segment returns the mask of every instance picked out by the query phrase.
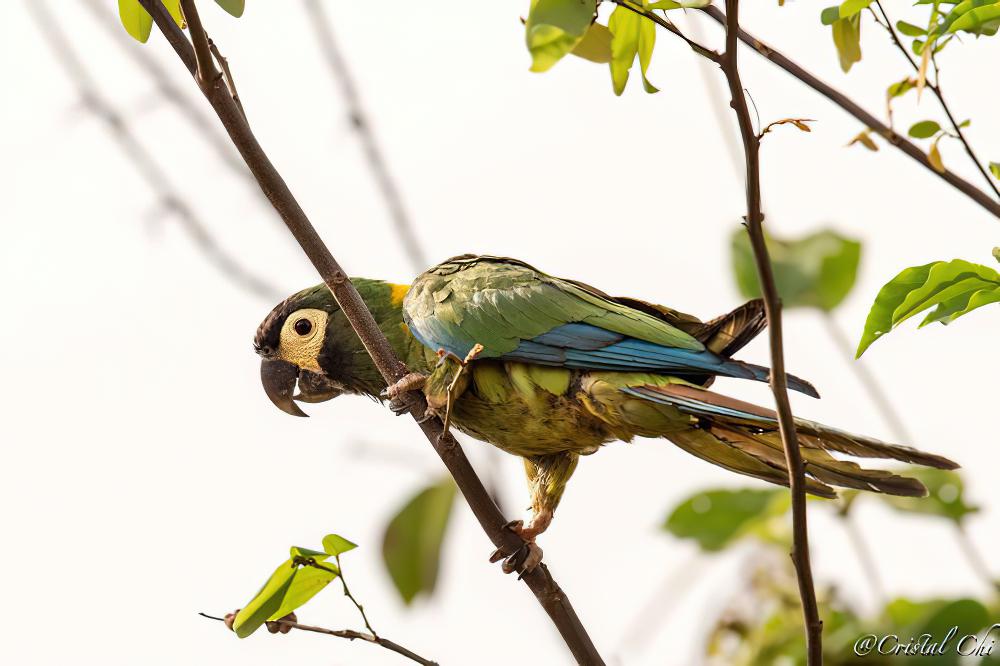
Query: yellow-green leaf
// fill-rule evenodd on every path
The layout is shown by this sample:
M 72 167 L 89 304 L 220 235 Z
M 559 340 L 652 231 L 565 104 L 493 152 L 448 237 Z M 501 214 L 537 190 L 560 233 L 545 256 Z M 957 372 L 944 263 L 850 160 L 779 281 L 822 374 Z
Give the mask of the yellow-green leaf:
M 238 637 L 244 638 L 250 635 L 265 622 L 282 606 L 282 602 L 291 584 L 298 567 L 290 559 L 278 566 L 269 578 L 257 593 L 237 614 L 232 628 Z
M 918 139 L 929 138 L 941 130 L 940 126 L 936 121 L 930 120 L 927 120 L 918 122 L 911 126 L 908 132 L 910 136 Z
M 357 548 L 357 545 L 341 536 L 336 534 L 328 534 L 322 541 L 325 552 L 331 556 L 336 556 Z
M 582 38 L 573 49 L 571 54 L 596 63 L 607 63 L 611 61 L 611 48 L 612 34 L 606 26 L 598 23 L 593 23 Z
M 641 20 L 639 24 L 638 54 L 644 89 L 646 92 L 652 94 L 658 92 L 658 89 L 650 83 L 647 77 L 647 71 L 650 64 L 656 37 L 656 26 L 652 21 L 646 20 Z
M 418 594 L 433 592 L 439 572 L 441 546 L 449 520 L 456 490 L 452 479 L 448 477 L 435 484 L 420 491 L 403 506 L 388 525 L 383 538 L 383 559 L 398 592 L 408 605 Z
M 640 31 L 640 23 L 644 18 L 620 6 L 616 6 L 609 20 L 609 29 L 612 34 L 612 41 L 611 45 L 612 55 L 610 66 L 614 92 L 620 96 L 623 92 L 627 83 L 630 69 L 638 51 Z
M 932 144 L 928 152 L 928 161 L 934 169 L 940 173 L 944 173 L 946 171 L 938 146 L 938 140 L 935 140 Z
M 834 310 L 850 292 L 856 280 L 861 250 L 861 243 L 842 236 L 830 230 L 824 230 L 799 239 L 783 240 L 768 236 L 767 245 L 779 294 L 785 307 L 812 307 L 827 311 Z M 761 295 L 753 253 L 745 229 L 739 228 L 734 231 L 731 240 L 733 274 L 741 294 L 747 298 L 756 298 Z
M 956 259 L 951 261 L 940 261 L 905 269 L 881 288 L 869 312 L 857 353 L 859 358 L 873 342 L 903 322 L 919 313 L 934 307 L 940 308 L 929 317 L 929 321 L 951 321 L 985 304 L 998 301 L 993 297 L 1000 297 L 1000 275 L 993 268 Z
M 327 563 L 324 568 L 309 566 L 302 566 L 295 571 L 289 586 L 281 597 L 281 602 L 278 607 L 267 619 L 271 621 L 279 619 L 300 608 L 337 577 L 336 567 Z
M 180 0 L 163 0 L 163 3 L 179 28 L 184 29 L 186 28 L 186 23 L 180 4 Z
M 647 9 L 658 9 L 665 10 L 689 8 L 700 8 L 705 7 L 711 4 L 711 0 L 660 0 L 646 5 Z
M 569 52 L 581 41 L 591 25 L 595 12 L 596 0 L 533 0 L 525 26 L 525 40 L 532 58 L 531 72 L 545 72 Z
M 860 61 L 862 57 L 860 45 L 860 15 L 856 14 L 851 17 L 837 20 L 832 25 L 833 40 L 837 50 L 841 69 L 847 73 L 855 63 Z
M 865 129 L 853 138 L 847 145 L 850 146 L 859 143 L 871 151 L 878 151 L 879 147 L 870 136 L 870 129 Z
M 128 34 L 138 41 L 144 43 L 148 40 L 153 23 L 152 18 L 140 4 L 137 0 L 118 0 L 119 15 L 121 22 Z
M 231 15 L 238 18 L 242 16 L 245 8 L 245 0 L 215 0 L 218 5 Z
M 1000 162 L 989 162 L 989 169 L 992 175 L 1000 181 Z
M 741 537 L 754 532 L 770 519 L 786 512 L 789 506 L 789 497 L 787 492 L 778 489 L 703 490 L 676 506 L 665 521 L 664 528 L 676 537 L 694 539 L 704 551 L 719 551 Z

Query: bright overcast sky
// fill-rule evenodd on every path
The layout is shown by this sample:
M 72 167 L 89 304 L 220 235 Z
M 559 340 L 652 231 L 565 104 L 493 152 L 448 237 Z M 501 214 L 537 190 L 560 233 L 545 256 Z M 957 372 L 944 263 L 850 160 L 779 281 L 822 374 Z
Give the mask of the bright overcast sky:
M 362 545 L 344 564 L 378 631 L 446 664 L 536 664 L 567 664 L 568 655 L 528 590 L 485 561 L 492 548 L 463 504 L 454 513 L 438 594 L 403 608 L 379 560 L 382 526 L 409 494 L 444 471 L 411 422 L 357 397 L 311 407 L 312 419 L 292 419 L 271 407 L 260 388 L 250 338 L 273 302 L 242 292 L 209 264 L 80 99 L 21 2 L 4 1 L 0 54 L 5 89 L 0 140 L 5 238 L 0 247 L 2 389 L 0 499 L 4 506 L 3 662 L 29 665 L 100 661 L 104 664 L 399 664 L 396 656 L 371 646 L 311 635 L 233 637 L 195 612 L 223 613 L 244 602 L 292 544 L 317 545 L 323 534 L 336 531 Z M 743 188 L 726 147 L 733 118 L 716 114 L 721 79 L 678 40 L 661 35 L 649 77 L 663 92 L 649 97 L 633 80 L 623 98 L 613 97 L 606 68 L 571 58 L 546 75 L 530 74 L 520 21 L 528 2 L 328 2 L 328 7 L 427 253 L 436 261 L 464 251 L 516 256 L 554 273 L 708 317 L 730 310 L 740 301 L 728 269 L 728 236 L 744 211 Z M 706 560 L 658 529 L 669 507 L 700 488 L 753 485 L 657 440 L 614 445 L 581 463 L 543 545 L 548 562 L 605 656 L 622 664 L 690 664 L 701 651 L 701 633 L 733 586 L 744 552 Z M 859 284 L 835 319 L 855 342 L 876 289 L 904 266 L 960 257 L 987 264 L 1000 236 L 998 221 L 897 151 L 844 147 L 860 124 L 766 62 L 747 52 L 743 76 L 763 122 L 791 116 L 816 119 L 811 135 L 781 127 L 766 138 L 763 150 L 763 191 L 769 229 L 793 237 L 827 225 L 865 242 Z M 202 1 L 204 22 L 232 64 L 244 105 L 258 137 L 337 257 L 353 274 L 408 282 L 415 275 L 394 235 L 300 3 L 251 0 L 241 21 Z M 999 309 L 993 306 L 945 328 L 908 326 L 873 346 L 863 360 L 889 393 L 919 445 L 963 463 L 971 498 L 986 508 L 969 526 L 984 553 L 999 549 L 1000 451 L 995 422 Z M 119 108 L 183 197 L 227 249 L 286 294 L 318 281 L 314 272 L 254 189 L 224 165 L 78 1 L 48 1 L 102 92 Z M 838 87 L 850 89 L 873 112 L 883 114 L 885 86 L 909 72 L 882 36 L 866 24 L 863 62 L 845 78 L 815 3 L 746 2 L 745 25 Z M 985 594 L 941 523 L 896 515 L 868 500 L 858 514 L 893 595 Z M 786 327 L 788 367 L 817 384 L 824 400 L 793 397 L 798 414 L 889 439 L 889 434 L 815 313 L 790 312 Z M 1000 160 L 999 96 L 988 68 L 1000 55 L 996 39 L 944 52 L 942 82 L 984 158 Z M 842 528 L 822 509 L 811 512 L 816 576 L 867 609 L 873 602 Z M 357 626 L 352 607 L 333 590 L 302 611 L 303 621 L 334 627 Z M 143 49 L 168 69 L 196 104 L 203 103 L 163 38 L 155 33 Z M 499 455 L 508 506 L 528 504 L 519 460 Z M 898 105 L 898 126 L 941 114 L 927 94 L 917 110 L 912 95 Z M 767 386 L 721 380 L 715 387 L 746 399 L 768 402 Z M 957 144 L 942 145 L 945 162 L 978 185 Z M 655 596 L 643 641 L 627 637 L 636 617 Z M 742 357 L 766 364 L 766 343 L 758 339 Z M 476 464 L 488 463 L 484 444 L 466 445 Z M 705 40 L 721 36 L 711 21 L 698 19 Z

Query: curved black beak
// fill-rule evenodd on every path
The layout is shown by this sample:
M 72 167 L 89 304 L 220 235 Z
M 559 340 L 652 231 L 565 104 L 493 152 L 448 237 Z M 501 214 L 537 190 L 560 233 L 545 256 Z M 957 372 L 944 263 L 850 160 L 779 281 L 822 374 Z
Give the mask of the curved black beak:
M 299 368 L 291 363 L 282 360 L 264 359 L 261 364 L 260 376 L 263 387 L 266 394 L 273 404 L 283 411 L 293 416 L 306 417 L 309 416 L 300 409 L 293 399 L 293 394 L 299 374 Z

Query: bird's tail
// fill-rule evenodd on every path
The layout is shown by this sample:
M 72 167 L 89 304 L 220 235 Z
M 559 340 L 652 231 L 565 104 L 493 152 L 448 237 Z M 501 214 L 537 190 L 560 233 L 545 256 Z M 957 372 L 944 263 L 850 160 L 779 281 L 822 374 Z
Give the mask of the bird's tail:
M 788 485 L 787 468 L 775 413 L 771 410 L 687 385 L 672 384 L 663 386 L 646 385 L 623 388 L 623 393 L 650 403 L 669 406 L 694 418 L 693 427 L 664 431 L 663 436 L 690 453 L 729 470 L 782 485 Z M 926 489 L 920 481 L 884 470 L 866 469 L 854 462 L 833 457 L 835 453 L 861 458 L 882 458 L 942 469 L 954 469 L 959 465 L 944 457 L 854 434 L 803 419 L 796 419 L 796 428 L 806 474 L 807 491 L 815 495 L 831 498 L 837 497 L 834 486 L 879 492 L 894 495 L 920 497 L 926 495 Z

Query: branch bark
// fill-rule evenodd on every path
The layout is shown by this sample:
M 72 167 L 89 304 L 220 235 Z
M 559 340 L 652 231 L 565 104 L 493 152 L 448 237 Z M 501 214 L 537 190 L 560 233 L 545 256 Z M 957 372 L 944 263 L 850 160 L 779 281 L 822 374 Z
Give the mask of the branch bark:
M 272 285 L 241 264 L 237 258 L 229 253 L 213 235 L 208 226 L 171 184 L 168 175 L 142 143 L 125 118 L 102 94 L 68 39 L 45 4 L 40 1 L 27 3 L 28 11 L 35 19 L 43 37 L 75 86 L 85 108 L 105 123 L 123 152 L 132 163 L 140 176 L 157 196 L 160 206 L 175 215 L 184 230 L 197 248 L 215 268 L 238 286 L 255 295 L 270 301 L 280 297 L 280 292 Z
M 732 106 L 737 118 L 745 155 L 747 212 L 746 226 L 753 250 L 767 318 L 771 361 L 770 383 L 775 400 L 781 438 L 787 464 L 792 505 L 793 547 L 791 555 L 796 571 L 806 630 L 808 665 L 818 666 L 822 665 L 822 627 L 813 582 L 809 552 L 804 468 L 787 391 L 787 380 L 784 365 L 780 298 L 778 294 L 764 236 L 759 173 L 759 157 L 760 139 L 753 126 L 738 68 L 739 0 L 726 0 L 727 12 L 725 50 L 719 63 L 729 85 Z
M 160 0 L 140 0 L 185 66 L 195 79 L 264 192 L 328 287 L 387 383 L 391 385 L 407 374 L 407 369 L 398 359 L 345 272 L 326 247 L 310 221 L 257 141 L 211 59 L 206 35 L 193 0 L 182 0 L 181 4 L 195 43 L 195 49 L 174 22 Z M 457 441 L 443 432 L 439 419 L 430 419 L 418 425 L 450 472 L 484 531 L 496 547 L 506 553 L 514 553 L 524 546 L 522 539 L 505 527 L 508 522 L 491 499 Z M 543 563 L 522 578 L 550 617 L 579 664 L 604 664 L 600 656 L 566 595 Z M 416 421 L 426 407 L 421 393 L 409 393 L 411 411 Z
M 764 57 L 837 105 L 883 137 L 891 144 L 975 202 L 1000 220 L 1000 202 L 951 171 L 946 169 L 942 172 L 937 171 L 920 148 L 897 133 L 848 97 L 814 76 L 789 58 L 741 28 L 738 33 L 739 40 Z M 713 5 L 700 10 L 724 27 L 727 21 L 726 14 Z

